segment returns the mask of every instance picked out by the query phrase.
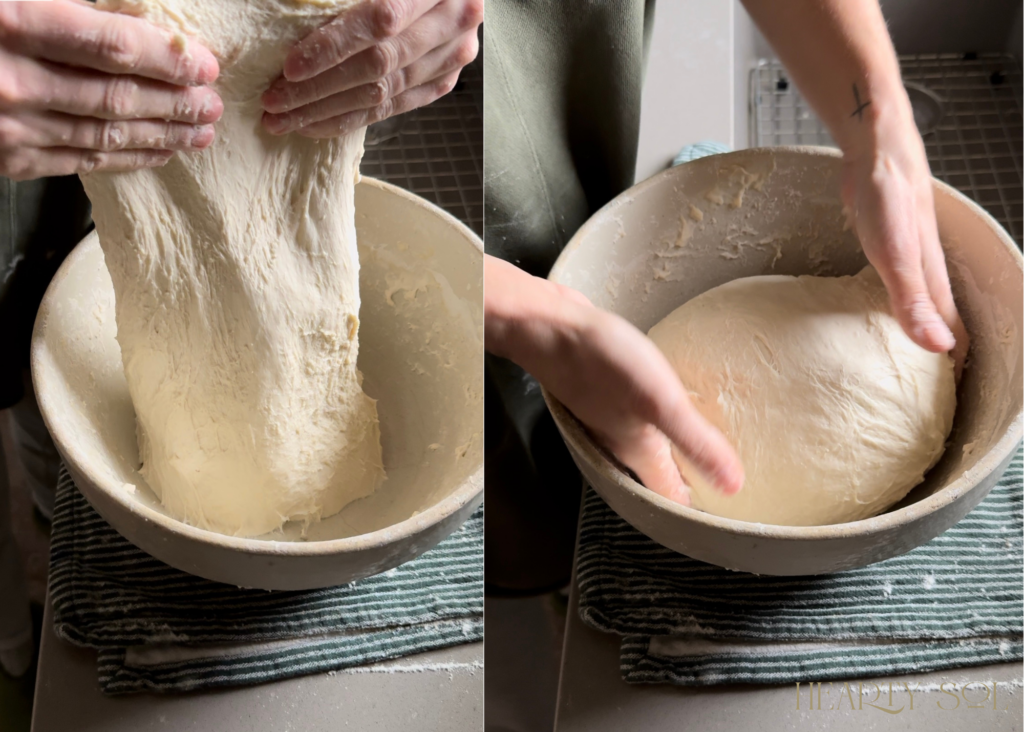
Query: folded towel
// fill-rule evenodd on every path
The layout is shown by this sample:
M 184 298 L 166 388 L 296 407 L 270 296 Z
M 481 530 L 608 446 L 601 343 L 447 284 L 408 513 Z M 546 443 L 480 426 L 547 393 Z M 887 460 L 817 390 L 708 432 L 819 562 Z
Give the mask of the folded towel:
M 148 690 L 170 692 L 249 684 L 354 666 L 483 639 L 483 520 L 481 507 L 459 530 L 426 554 L 384 573 L 341 586 L 309 591 L 268 591 L 237 588 L 184 573 L 153 558 L 122 538 L 89 504 L 63 469 L 57 491 L 51 542 L 49 589 L 57 635 L 76 644 L 98 649 L 99 682 L 104 692 L 111 694 Z
M 687 162 L 711 155 L 731 152 L 732 150 L 728 145 L 714 141 L 706 140 L 684 146 L 675 157 L 670 167 L 674 167 Z
M 641 534 L 613 512 L 591 488 L 585 496 L 577 562 L 581 619 L 591 627 L 623 636 L 620 659 L 623 678 L 630 683 L 670 683 L 691 686 L 727 683 L 786 683 L 909 673 L 1022 659 L 1022 639 L 1022 459 L 1019 451 L 996 487 L 973 511 L 946 533 L 906 554 L 866 567 L 825 576 L 773 577 L 728 571 L 673 552 Z

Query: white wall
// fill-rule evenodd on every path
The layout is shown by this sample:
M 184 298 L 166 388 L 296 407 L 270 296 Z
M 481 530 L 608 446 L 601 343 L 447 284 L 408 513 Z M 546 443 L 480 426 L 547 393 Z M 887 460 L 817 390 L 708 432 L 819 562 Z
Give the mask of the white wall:
M 640 181 L 664 169 L 682 146 L 707 139 L 719 141 L 738 149 L 749 145 L 748 117 L 749 71 L 755 59 L 771 56 L 772 52 L 738 0 L 660 0 L 657 7 L 643 98 L 636 180 Z M 880 0 L 898 52 L 909 53 L 980 51 L 1007 51 L 1024 55 L 1021 0 Z
M 664 169 L 682 146 L 703 140 L 713 140 L 734 146 L 734 86 L 733 29 L 734 3 L 717 0 L 663 0 L 657 4 L 642 103 L 640 139 L 635 180 L 640 181 Z
M 733 95 L 734 135 L 733 149 L 749 147 L 750 86 L 750 71 L 758 59 L 770 57 L 772 53 L 766 41 L 739 0 L 732 0 L 734 7 L 733 48 L 733 65 L 734 91 Z

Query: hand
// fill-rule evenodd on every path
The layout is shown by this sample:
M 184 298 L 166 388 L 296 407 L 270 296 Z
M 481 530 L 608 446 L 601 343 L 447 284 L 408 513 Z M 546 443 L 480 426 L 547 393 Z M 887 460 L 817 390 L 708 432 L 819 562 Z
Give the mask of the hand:
M 853 225 L 868 258 L 880 274 L 889 293 L 894 313 L 910 339 L 932 352 L 951 352 L 959 372 L 970 344 L 953 300 L 943 253 L 938 238 L 930 176 L 925 152 L 901 78 L 899 65 L 878 0 L 791 0 L 782 4 L 771 0 L 743 0 L 747 9 L 778 55 L 799 89 L 820 116 L 844 154 L 842 196 Z
M 684 505 L 689 505 L 689 493 L 672 456 L 673 444 L 719 489 L 731 494 L 740 490 L 744 474 L 738 457 L 723 435 L 698 413 L 674 370 L 654 343 L 624 319 L 593 306 L 580 292 L 530 275 L 503 261 L 489 256 L 485 259 L 485 333 L 487 350 L 515 362 L 528 371 L 593 432 L 596 438 L 639 477 L 647 488 Z
M 285 61 L 283 76 L 262 96 L 265 109 L 264 126 L 273 134 L 297 133 L 314 138 L 337 136 L 430 103 L 452 90 L 462 68 L 476 57 L 478 50 L 477 30 L 483 18 L 483 0 L 366 0 L 314 32 L 296 45 Z
M 0 3 L 0 174 L 17 180 L 102 170 L 122 170 L 163 165 L 176 150 L 203 149 L 213 141 L 212 122 L 218 120 L 224 107 L 216 93 L 202 86 L 214 80 L 219 72 L 217 61 L 208 50 L 196 43 L 187 43 L 187 51 L 173 40 L 172 34 L 137 18 L 96 10 L 88 4 L 66 0 L 39 3 L 25 2 Z
M 891 119 L 878 120 L 871 143 L 861 152 L 847 152 L 844 161 L 842 197 L 867 257 L 879 272 L 889 293 L 895 315 L 910 339 L 931 352 L 952 352 L 958 377 L 969 346 L 968 337 L 953 299 L 943 252 L 938 235 L 930 173 L 923 144 L 917 131 L 907 102 L 905 111 Z

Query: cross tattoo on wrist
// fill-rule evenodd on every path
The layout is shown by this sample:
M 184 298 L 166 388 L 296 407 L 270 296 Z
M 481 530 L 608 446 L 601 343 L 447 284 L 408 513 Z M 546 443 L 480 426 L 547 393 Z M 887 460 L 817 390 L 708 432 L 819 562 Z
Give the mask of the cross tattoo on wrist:
M 859 122 L 863 120 L 863 110 L 871 104 L 870 100 L 861 101 L 857 84 L 853 82 L 852 89 L 856 105 L 855 110 L 851 113 L 850 117 L 856 116 Z

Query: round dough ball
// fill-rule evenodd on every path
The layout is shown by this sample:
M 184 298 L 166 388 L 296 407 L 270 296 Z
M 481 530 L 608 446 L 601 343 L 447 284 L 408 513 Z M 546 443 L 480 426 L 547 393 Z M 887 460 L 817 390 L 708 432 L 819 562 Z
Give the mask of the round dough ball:
M 951 427 L 956 404 L 953 360 L 948 355 L 930 353 L 911 342 L 893 316 L 887 294 L 878 273 L 869 266 L 853 277 L 763 276 L 735 280 L 710 290 L 684 304 L 651 329 L 649 334 L 679 375 L 701 413 L 723 432 L 737 450 L 747 474 L 743 490 L 730 497 L 708 487 L 677 454 L 680 470 L 692 487 L 693 505 L 712 514 L 753 522 L 796 526 L 841 523 L 874 516 L 902 499 L 940 458 Z

